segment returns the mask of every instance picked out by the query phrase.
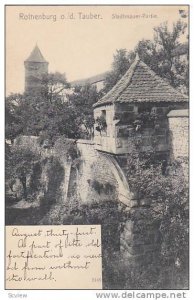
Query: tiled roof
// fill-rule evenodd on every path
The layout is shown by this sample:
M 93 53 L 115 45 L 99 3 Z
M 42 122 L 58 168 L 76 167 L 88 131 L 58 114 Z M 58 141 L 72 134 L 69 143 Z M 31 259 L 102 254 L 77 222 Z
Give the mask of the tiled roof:
M 137 56 L 136 58 L 128 70 L 125 74 L 108 93 L 101 98 L 98 102 L 94 104 L 94 107 L 100 106 L 105 104 L 109 104 L 117 102 L 121 103 L 124 102 L 136 103 L 161 102 L 184 102 L 188 101 L 188 96 L 184 95 L 175 89 L 171 86 L 163 79 L 158 76 L 143 62 Z
M 26 62 L 47 62 L 43 56 L 38 46 L 36 45 L 30 55 L 26 60 Z
M 79 85 L 82 86 L 86 84 L 94 84 L 99 82 L 104 81 L 108 73 L 109 72 L 105 72 L 94 76 L 83 79 L 72 81 L 71 84 L 73 86 Z

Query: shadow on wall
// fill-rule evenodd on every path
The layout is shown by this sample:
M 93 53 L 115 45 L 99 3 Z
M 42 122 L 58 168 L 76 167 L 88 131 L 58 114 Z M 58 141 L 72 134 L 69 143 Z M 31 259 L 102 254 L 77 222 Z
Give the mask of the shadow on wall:
M 46 158 L 47 176 L 46 174 L 47 180 L 47 188 L 44 192 L 44 197 L 42 198 L 41 205 L 41 209 L 43 213 L 47 212 L 50 208 L 51 205 L 57 203 L 55 202 L 59 202 L 61 197 L 62 197 L 61 192 L 61 185 L 64 180 L 65 174 L 64 168 L 61 164 L 58 159 L 53 156 L 47 159 Z
M 123 203 L 127 206 L 130 206 L 130 201 L 133 196 L 129 189 L 129 187 L 125 175 L 123 171 L 116 160 L 114 156 L 100 152 L 94 148 L 94 144 L 92 141 L 78 140 L 77 142 L 77 146 L 81 154 L 82 164 L 78 176 L 78 188 L 81 200 L 84 203 L 91 203 L 93 199 L 103 201 L 103 199 L 108 200 L 115 198 L 114 195 L 117 194 L 118 201 Z M 111 194 L 114 196 L 112 198 Z
M 36 225 L 44 216 L 49 210 L 53 204 L 60 201 L 63 196 L 62 193 L 63 192 L 61 187 L 64 181 L 65 172 L 63 167 L 58 159 L 52 156 L 44 159 L 40 162 L 36 164 L 32 170 L 29 170 L 31 175 L 28 181 L 27 188 L 27 199 L 23 200 L 22 193 L 20 193 L 20 198 L 15 198 L 10 204 L 9 197 L 7 195 L 6 204 L 6 225 Z

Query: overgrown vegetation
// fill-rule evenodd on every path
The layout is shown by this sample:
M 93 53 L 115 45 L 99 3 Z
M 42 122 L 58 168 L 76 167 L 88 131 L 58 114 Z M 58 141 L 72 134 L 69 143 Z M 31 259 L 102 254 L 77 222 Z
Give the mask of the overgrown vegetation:
M 52 146 L 58 137 L 63 135 L 68 138 L 92 138 L 94 121 L 93 114 L 93 105 L 105 93 L 113 87 L 116 83 L 125 73 L 133 61 L 137 51 L 141 59 L 149 66 L 160 76 L 167 80 L 172 86 L 177 87 L 184 93 L 188 93 L 188 63 L 187 58 L 181 59 L 179 55 L 176 55 L 177 48 L 181 45 L 180 40 L 186 32 L 186 24 L 179 20 L 170 31 L 167 23 L 162 24 L 154 29 L 153 40 L 141 40 L 132 52 L 125 49 L 118 49 L 113 58 L 112 69 L 108 74 L 105 81 L 105 86 L 103 90 L 98 93 L 95 86 L 88 84 L 84 86 L 78 86 L 71 90 L 68 82 L 64 74 L 56 73 L 52 73 L 47 75 L 42 78 L 42 89 L 41 93 L 31 95 L 23 94 L 25 95 L 16 94 L 10 95 L 6 100 L 6 138 L 12 141 L 19 135 L 29 135 L 42 136 L 43 139 L 49 139 Z M 101 118 L 99 120 L 99 130 L 104 130 L 106 126 Z
M 137 201 L 137 205 L 129 210 L 124 206 L 116 202 L 99 204 L 95 206 L 87 207 L 83 208 L 84 217 L 82 221 L 87 219 L 90 223 L 95 222 L 102 224 L 102 234 L 104 237 L 102 246 L 103 252 L 103 288 L 108 289 L 188 289 L 188 281 L 189 263 L 188 259 L 189 249 L 189 218 L 188 195 L 188 183 L 183 174 L 182 161 L 177 161 L 166 167 L 164 173 L 164 161 L 157 157 L 152 153 L 145 155 L 143 153 L 140 155 L 136 154 L 128 157 L 127 166 L 127 176 L 130 187 L 134 193 L 134 200 Z M 120 251 L 123 241 L 123 237 L 134 252 L 135 256 L 129 254 L 127 248 L 124 256 Z M 129 221 L 132 225 L 132 231 L 121 237 L 125 231 L 125 227 Z M 148 248 L 153 246 L 153 250 L 144 250 Z
M 104 115 L 99 115 L 101 116 L 96 118 L 96 123 L 97 125 L 95 129 L 101 133 L 102 131 L 106 131 L 107 127 L 106 119 Z
M 187 29 L 187 25 L 180 20 L 173 24 L 173 28 L 171 30 L 168 26 L 168 23 L 166 22 L 154 28 L 153 33 L 153 40 L 144 40 L 139 41 L 134 50 L 121 49 L 117 50 L 113 60 L 111 73 L 110 71 L 106 77 L 104 93 L 105 92 L 109 91 L 125 73 L 134 60 L 136 53 L 138 53 L 140 59 L 144 62 L 157 74 L 161 77 L 168 81 L 172 86 L 180 89 L 184 93 L 188 94 L 189 87 L 188 76 L 189 71 L 188 58 L 188 50 L 185 54 L 186 58 L 181 59 L 179 53 L 178 55 L 177 50 L 181 45 L 180 38 L 184 35 Z
M 30 180 L 35 170 L 36 172 L 39 167 L 40 167 L 39 162 L 40 164 L 40 156 L 29 149 L 24 149 L 18 146 L 14 146 L 16 147 L 7 147 L 6 156 L 6 185 L 7 189 L 12 191 L 14 195 L 14 192 L 13 187 L 17 180 L 21 186 L 21 193 L 20 197 L 26 199 L 24 200 L 28 200 L 31 198 L 33 187 L 35 185 L 27 183 L 28 179 Z M 37 184 L 33 192 L 38 188 Z M 14 196 L 17 198 L 17 195 Z M 38 173 L 37 171 L 37 175 L 38 177 Z
M 140 58 L 147 64 L 159 75 L 164 78 L 172 85 L 188 93 L 188 63 L 175 58 L 174 53 L 179 43 L 179 39 L 186 29 L 186 25 L 179 21 L 173 27 L 171 32 L 166 23 L 154 29 L 154 40 L 141 40 L 134 51 L 130 52 L 124 49 L 118 50 L 114 57 L 112 70 L 107 77 L 104 91 L 99 94 L 94 86 L 75 87 L 73 94 L 67 95 L 67 99 L 61 96 L 61 92 L 69 88 L 69 84 L 64 76 L 60 74 L 51 74 L 43 78 L 43 89 L 41 95 L 11 95 L 6 100 L 6 139 L 11 141 L 12 147 L 6 144 L 6 170 L 7 190 L 14 192 L 13 187 L 17 180 L 20 185 L 21 194 L 14 196 L 20 200 L 23 199 L 27 202 L 31 202 L 41 195 L 41 203 L 45 212 L 53 205 L 53 215 L 47 215 L 43 223 L 62 224 L 102 224 L 103 265 L 104 283 L 104 288 L 152 288 L 156 289 L 165 288 L 188 288 L 188 229 L 189 225 L 188 202 L 188 183 L 184 176 L 181 161 L 177 161 L 170 165 L 153 151 L 147 154 L 134 151 L 128 156 L 126 170 L 129 185 L 139 206 L 143 199 L 147 204 L 141 209 L 133 209 L 129 212 L 119 203 L 116 197 L 112 199 L 89 205 L 81 205 L 76 194 L 72 194 L 69 206 L 55 206 L 56 199 L 60 197 L 60 186 L 64 176 L 64 170 L 59 159 L 62 152 L 66 160 L 71 160 L 74 171 L 79 168 L 80 160 L 75 144 L 75 140 L 60 145 L 57 158 L 52 157 L 42 160 L 39 154 L 36 154 L 31 150 L 13 146 L 14 139 L 21 135 L 33 135 L 39 137 L 40 146 L 44 148 L 54 148 L 59 137 L 71 139 L 84 138 L 92 139 L 94 122 L 92 105 L 119 80 L 129 67 L 138 51 Z M 157 224 L 160 235 L 161 246 L 156 260 L 150 260 L 144 266 L 140 263 L 135 265 L 135 268 L 128 268 L 128 261 L 120 261 L 119 251 L 120 247 L 120 236 L 128 219 L 134 222 L 141 220 L 140 234 L 144 234 L 149 225 Z M 133 124 L 135 130 L 147 124 L 155 129 L 158 124 L 158 117 L 154 114 L 141 113 Z M 106 191 L 108 196 L 115 195 L 114 187 L 108 184 L 104 185 L 95 180 L 89 184 L 100 196 Z M 106 121 L 102 115 L 97 121 L 99 131 L 106 130 Z M 46 165 L 48 181 L 46 191 L 44 185 L 41 181 L 41 174 Z
M 150 204 L 149 209 L 138 210 L 134 210 L 131 216 L 132 220 L 136 220 L 141 219 L 144 225 L 142 229 L 147 227 L 150 222 L 159 224 L 158 229 L 161 234 L 161 250 L 156 261 L 150 262 L 148 268 L 141 265 L 138 271 L 136 269 L 136 276 L 132 276 L 133 280 L 131 284 L 140 288 L 188 288 L 188 253 L 189 249 L 188 240 L 189 221 L 188 202 L 188 182 L 184 176 L 181 161 L 176 161 L 171 164 L 166 166 L 164 171 L 164 160 L 161 160 L 154 152 L 147 154 L 135 154 L 129 156 L 127 166 L 128 171 L 127 174 L 129 185 L 135 194 L 135 198 L 138 202 L 143 199 L 148 199 Z M 126 285 L 130 285 L 129 280 Z

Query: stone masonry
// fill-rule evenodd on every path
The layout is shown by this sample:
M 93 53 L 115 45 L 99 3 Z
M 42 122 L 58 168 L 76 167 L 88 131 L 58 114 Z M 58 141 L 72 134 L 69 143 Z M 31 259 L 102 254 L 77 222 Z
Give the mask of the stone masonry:
M 189 114 L 187 109 L 183 109 L 185 110 L 174 110 L 170 111 L 168 115 L 171 144 L 171 159 L 176 159 L 180 157 L 188 157 L 189 146 L 188 142 L 189 136 Z

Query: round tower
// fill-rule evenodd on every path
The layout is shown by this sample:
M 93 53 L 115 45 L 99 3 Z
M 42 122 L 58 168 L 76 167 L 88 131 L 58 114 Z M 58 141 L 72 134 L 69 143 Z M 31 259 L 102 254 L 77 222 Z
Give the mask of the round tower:
M 48 72 L 48 63 L 43 56 L 38 46 L 36 45 L 28 58 L 24 61 L 25 71 L 25 93 L 34 95 L 39 93 L 41 90 L 42 79 L 43 75 L 47 74 Z

